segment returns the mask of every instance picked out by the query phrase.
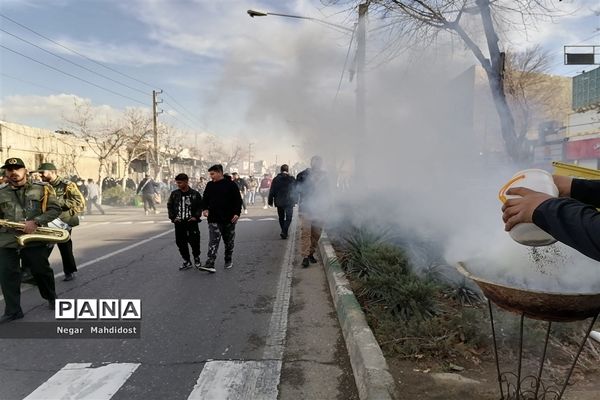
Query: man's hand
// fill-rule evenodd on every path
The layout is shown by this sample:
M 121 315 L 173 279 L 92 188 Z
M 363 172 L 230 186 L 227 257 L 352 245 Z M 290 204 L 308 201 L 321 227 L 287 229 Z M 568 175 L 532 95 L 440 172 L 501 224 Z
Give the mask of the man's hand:
M 202 214 L 204 217 L 208 217 L 209 215 L 209 210 L 204 210 Z
M 570 197 L 571 193 L 571 187 L 573 179 L 573 178 L 566 176 L 553 175 L 554 184 L 556 185 L 559 191 L 559 196 L 562 197 Z
M 231 223 L 235 224 L 239 219 L 239 215 L 234 215 L 234 216 L 231 221 Z
M 173 223 L 178 223 L 182 221 L 178 218 L 175 218 L 173 221 Z
M 35 221 L 31 220 L 24 222 L 24 227 L 22 231 L 26 234 L 30 234 L 34 232 L 38 227 L 37 223 Z
M 188 222 L 196 222 L 197 220 L 197 218 L 195 217 L 193 217 L 189 219 Z
M 516 225 L 520 223 L 531 223 L 533 214 L 536 208 L 543 202 L 553 197 L 545 193 L 538 192 L 522 187 L 510 188 L 506 193 L 508 195 L 512 195 L 521 196 L 521 198 L 516 198 L 507 200 L 502 207 L 503 215 L 503 220 L 505 224 L 505 230 L 509 231 Z

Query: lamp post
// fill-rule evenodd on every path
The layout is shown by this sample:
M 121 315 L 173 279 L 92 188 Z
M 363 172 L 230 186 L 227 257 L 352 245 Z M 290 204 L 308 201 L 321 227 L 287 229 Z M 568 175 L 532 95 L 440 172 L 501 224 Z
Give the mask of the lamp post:
M 359 18 L 354 30 L 345 26 L 333 23 L 316 18 L 296 15 L 248 10 L 248 15 L 253 18 L 255 17 L 276 16 L 299 19 L 314 21 L 343 31 L 352 34 L 357 30 L 356 77 L 357 82 L 356 95 L 356 114 L 357 122 L 356 153 L 354 156 L 356 170 L 362 170 L 358 164 L 358 152 L 364 147 L 367 134 L 366 113 L 366 87 L 365 78 L 366 56 L 366 41 L 367 37 L 366 20 L 370 1 L 368 0 L 358 6 Z

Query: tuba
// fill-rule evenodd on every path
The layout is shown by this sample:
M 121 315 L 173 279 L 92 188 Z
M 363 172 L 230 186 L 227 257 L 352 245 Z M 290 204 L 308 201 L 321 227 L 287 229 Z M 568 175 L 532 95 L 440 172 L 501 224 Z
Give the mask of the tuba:
M 70 235 L 67 230 L 56 228 L 42 227 L 38 227 L 32 234 L 24 234 L 17 236 L 17 242 L 19 246 L 24 247 L 30 242 L 34 242 L 55 243 L 63 243 L 69 241 Z M 0 219 L 0 228 L 5 228 L 13 230 L 22 230 L 26 226 L 22 223 L 7 221 L 9 220 Z

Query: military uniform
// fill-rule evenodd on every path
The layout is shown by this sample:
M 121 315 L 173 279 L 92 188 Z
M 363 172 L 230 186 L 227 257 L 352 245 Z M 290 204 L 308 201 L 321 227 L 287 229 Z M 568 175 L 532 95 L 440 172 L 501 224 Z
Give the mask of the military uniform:
M 21 318 L 23 314 L 20 306 L 21 262 L 29 267 L 42 297 L 52 304 L 56 298 L 54 276 L 49 264 L 46 244 L 39 242 L 31 242 L 20 249 L 15 237 L 23 233 L 0 226 L 0 283 L 5 301 L 5 313 L 3 317 Z M 44 226 L 59 216 L 61 212 L 61 208 L 51 186 L 41 183 L 32 183 L 28 182 L 19 187 L 14 187 L 9 184 L 4 184 L 0 189 L 0 218 L 13 222 L 21 222 L 29 220 L 35 221 L 37 225 Z M 17 158 L 11 158 L 6 161 L 4 168 L 24 168 L 24 162 Z
M 71 228 L 79 225 L 79 219 L 78 214 L 85 210 L 85 199 L 74 182 L 58 176 L 54 181 L 49 182 L 56 194 L 57 198 L 62 210 L 58 220 L 53 221 L 50 225 L 61 228 L 71 230 Z M 65 280 L 70 280 L 74 277 L 73 273 L 77 271 L 76 262 L 73 253 L 73 244 L 71 238 L 66 242 L 57 244 L 63 264 L 63 269 L 65 276 Z M 56 171 L 56 167 L 51 163 L 42 163 L 37 171 L 39 172 L 48 170 L 51 171 Z M 49 246 L 49 256 L 55 246 Z

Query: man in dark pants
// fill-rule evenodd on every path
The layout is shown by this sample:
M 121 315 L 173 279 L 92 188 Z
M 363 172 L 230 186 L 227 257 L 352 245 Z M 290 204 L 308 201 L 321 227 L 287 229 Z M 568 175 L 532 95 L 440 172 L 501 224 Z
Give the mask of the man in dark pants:
M 178 188 L 172 192 L 168 200 L 167 205 L 169 219 L 174 223 L 176 243 L 180 253 L 184 261 L 178 270 L 185 270 L 192 267 L 188 245 L 191 247 L 196 269 L 201 267 L 200 256 L 200 234 L 198 226 L 201 218 L 202 210 L 202 198 L 199 192 L 193 189 L 189 185 L 189 178 L 186 174 L 182 173 L 176 176 L 175 180 Z
M 247 192 L 249 187 L 248 186 L 247 182 L 242 177 L 241 178 L 237 172 L 233 172 L 232 175 L 233 182 L 237 185 L 240 192 L 240 195 L 242 199 L 242 206 L 244 213 L 244 214 L 248 214 L 248 212 L 247 207 L 245 202 L 246 192 Z
M 534 223 L 557 240 L 569 246 L 595 260 L 600 261 L 600 213 L 597 209 L 600 205 L 600 181 L 578 179 L 554 175 L 554 182 L 559 190 L 559 198 L 525 188 L 512 188 L 506 194 L 520 196 L 506 201 L 502 208 L 506 231 L 510 231 L 514 226 L 520 223 Z
M 16 230 L 0 226 L 0 282 L 5 302 L 5 313 L 0 319 L 0 324 L 24 317 L 20 304 L 20 296 L 21 276 L 20 263 L 28 265 L 38 287 L 41 296 L 49 302 L 50 308 L 54 308 L 56 296 L 53 271 L 49 266 L 47 246 L 42 242 L 31 242 L 23 248 L 19 248 L 15 235 L 33 233 L 39 226 L 43 226 L 55 219 L 61 214 L 61 208 L 51 186 L 44 183 L 30 183 L 27 179 L 27 172 L 24 162 L 18 158 L 11 158 L 5 161 L 4 170 L 9 182 L 0 187 L 0 219 L 24 224 L 24 229 Z
M 289 175 L 289 166 L 285 164 L 280 167 L 281 172 L 273 179 L 270 190 L 268 200 L 269 205 L 271 206 L 275 205 L 277 208 L 281 230 L 280 238 L 284 239 L 288 239 L 289 228 L 291 224 L 293 215 L 293 209 L 296 202 L 295 189 L 295 178 Z
M 75 183 L 64 178 L 60 178 L 57 174 L 57 169 L 53 163 L 42 163 L 36 172 L 40 173 L 42 181 L 49 184 L 53 187 L 62 210 L 61 215 L 55 220 L 50 222 L 48 226 L 69 230 L 67 231 L 72 232 L 72 228 L 79 225 L 79 220 L 78 215 L 85 210 L 85 199 Z M 60 252 L 63 265 L 64 281 L 70 281 L 74 279 L 74 274 L 77 270 L 75 259 L 73 253 L 73 244 L 71 238 L 66 242 L 57 244 Z M 49 250 L 49 256 L 54 248 L 53 245 Z
M 202 203 L 203 215 L 208 218 L 209 230 L 209 244 L 206 265 L 199 269 L 213 273 L 216 272 L 215 265 L 219 244 L 222 236 L 225 247 L 225 269 L 229 269 L 233 267 L 233 255 L 235 235 L 235 227 L 241 213 L 242 205 L 242 201 L 238 187 L 231 179 L 224 176 L 222 165 L 218 164 L 212 166 L 209 170 L 211 180 L 206 186 Z
M 159 214 L 155 206 L 154 196 L 159 193 L 158 192 L 157 184 L 154 181 L 149 174 L 146 174 L 144 179 L 139 183 L 136 194 L 140 195 L 141 194 L 144 206 L 145 215 L 148 215 L 151 209 L 155 214 Z

